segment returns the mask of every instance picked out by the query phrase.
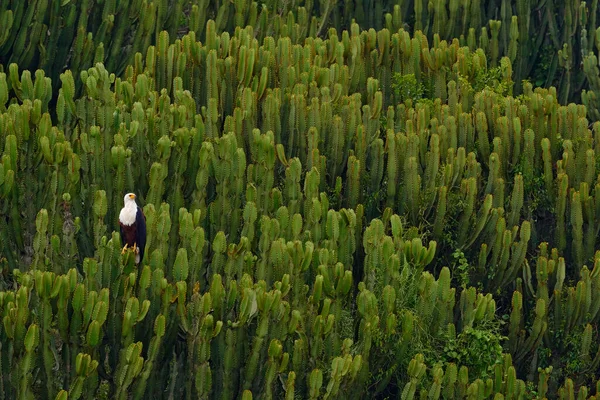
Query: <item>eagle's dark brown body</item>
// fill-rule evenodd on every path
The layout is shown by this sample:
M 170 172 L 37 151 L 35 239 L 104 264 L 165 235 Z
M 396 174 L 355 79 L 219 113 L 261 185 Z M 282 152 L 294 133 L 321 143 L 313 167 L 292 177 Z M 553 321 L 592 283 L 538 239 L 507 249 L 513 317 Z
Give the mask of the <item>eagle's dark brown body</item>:
M 129 226 L 125 225 L 122 223 L 120 223 L 123 243 L 128 245 L 128 247 L 134 247 L 132 246 L 136 243 L 136 239 L 137 229 L 136 224 Z
M 128 225 L 119 220 L 122 244 L 130 248 L 136 247 L 138 252 L 139 260 L 136 256 L 136 264 L 142 263 L 146 242 L 146 229 L 145 216 L 139 206 L 137 208 L 135 220 L 132 224 Z

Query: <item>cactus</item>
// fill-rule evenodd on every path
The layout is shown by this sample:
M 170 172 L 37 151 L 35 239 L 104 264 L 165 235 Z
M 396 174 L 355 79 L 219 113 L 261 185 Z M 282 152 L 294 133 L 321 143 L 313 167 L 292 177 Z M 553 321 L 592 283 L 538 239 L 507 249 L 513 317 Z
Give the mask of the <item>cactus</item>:
M 564 105 L 584 85 L 576 62 L 584 59 L 584 73 L 594 87 L 595 3 L 541 5 L 540 16 L 562 11 L 568 21 L 542 24 L 523 2 L 501 1 L 500 15 L 490 15 L 485 1 L 450 1 L 379 3 L 265 4 L 237 1 L 231 3 L 142 1 L 93 3 L 48 2 L 0 7 L 0 61 L 17 61 L 0 68 L 0 306 L 5 330 L 0 337 L 0 394 L 4 397 L 96 398 L 100 397 L 267 398 L 349 398 L 384 396 L 391 387 L 403 397 L 524 397 L 527 378 L 546 396 L 587 395 L 588 381 L 573 382 L 563 359 L 552 357 L 553 371 L 540 362 L 543 352 L 567 353 L 569 340 L 577 335 L 582 373 L 598 369 L 598 341 L 592 335 L 598 314 L 598 256 L 593 252 L 600 214 L 596 156 L 600 125 L 589 126 L 595 117 L 594 89 L 582 95 L 590 106 Z M 123 191 L 137 191 L 148 222 L 147 259 L 137 268 L 129 254 L 120 255 L 116 219 Z M 559 87 L 544 89 L 521 83 L 542 50 L 534 29 L 550 34 L 550 47 L 562 50 L 548 78 Z M 469 356 L 479 336 L 490 338 L 485 369 Z M 54 51 L 58 62 L 70 57 L 70 69 L 59 73 L 48 54 L 39 51 Z M 508 323 L 500 329 L 498 305 L 510 304 Z M 190 20 L 188 34 L 180 33 L 178 15 Z M 401 19 L 414 16 L 416 32 L 411 34 Z M 37 62 L 45 68 L 34 72 L 26 69 Z M 503 350 L 499 346 L 501 334 L 508 336 Z

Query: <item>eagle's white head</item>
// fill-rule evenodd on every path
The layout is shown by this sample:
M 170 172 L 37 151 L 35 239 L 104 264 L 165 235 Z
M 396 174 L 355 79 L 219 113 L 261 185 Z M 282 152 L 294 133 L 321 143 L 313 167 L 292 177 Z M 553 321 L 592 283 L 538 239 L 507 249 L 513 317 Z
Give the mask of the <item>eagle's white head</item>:
M 137 209 L 136 196 L 134 193 L 129 193 L 124 196 L 124 206 L 121 211 L 119 217 L 119 221 L 125 225 L 131 225 L 135 222 L 136 218 Z

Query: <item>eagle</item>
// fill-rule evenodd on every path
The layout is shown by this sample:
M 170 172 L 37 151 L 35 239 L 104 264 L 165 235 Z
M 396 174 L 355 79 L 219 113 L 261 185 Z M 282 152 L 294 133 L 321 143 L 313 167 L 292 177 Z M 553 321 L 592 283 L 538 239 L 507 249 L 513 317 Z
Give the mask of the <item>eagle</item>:
M 133 193 L 127 193 L 124 198 L 124 207 L 120 210 L 119 220 L 121 240 L 124 245 L 121 254 L 124 254 L 128 247 L 132 248 L 136 254 L 135 263 L 140 264 L 143 258 L 146 244 L 146 223 L 145 216 L 142 210 L 137 204 L 135 200 L 137 196 Z

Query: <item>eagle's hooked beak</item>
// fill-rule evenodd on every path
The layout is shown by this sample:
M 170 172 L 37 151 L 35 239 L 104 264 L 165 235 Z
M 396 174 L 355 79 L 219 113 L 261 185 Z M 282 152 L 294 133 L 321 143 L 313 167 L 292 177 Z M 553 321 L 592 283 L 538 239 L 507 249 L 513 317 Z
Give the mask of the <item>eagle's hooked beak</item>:
M 136 198 L 135 194 L 130 194 L 129 197 L 131 199 L 135 199 Z

